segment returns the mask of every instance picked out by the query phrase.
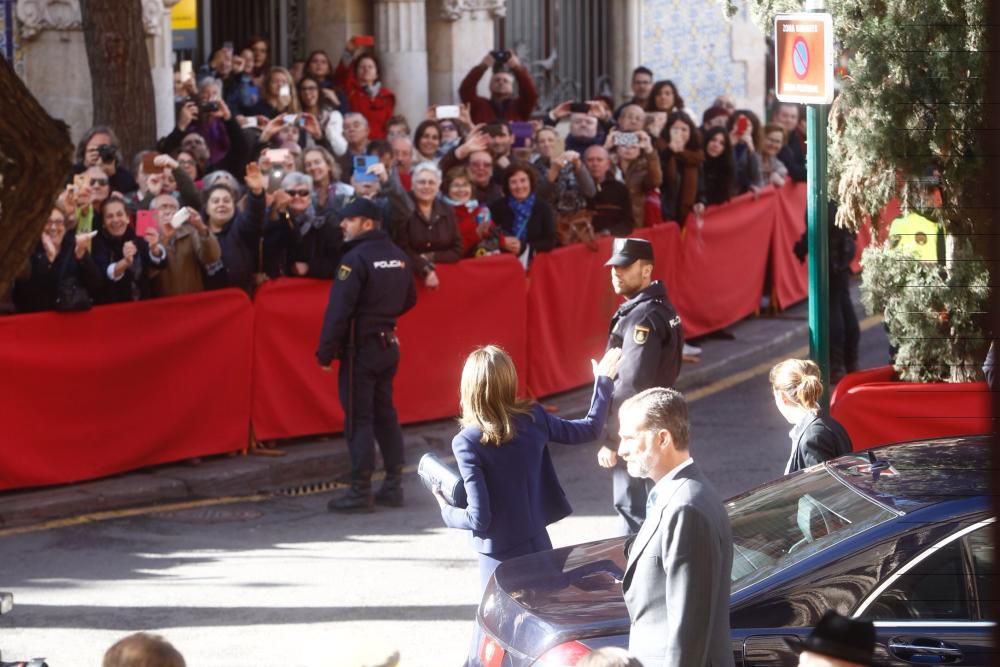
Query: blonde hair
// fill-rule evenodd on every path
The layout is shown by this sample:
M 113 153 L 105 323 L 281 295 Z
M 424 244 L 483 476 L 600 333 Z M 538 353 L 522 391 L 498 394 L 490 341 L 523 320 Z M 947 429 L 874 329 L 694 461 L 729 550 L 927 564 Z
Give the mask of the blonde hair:
M 779 363 L 772 368 L 769 376 L 770 382 L 774 391 L 781 391 L 802 408 L 813 411 L 819 409 L 819 402 L 823 389 L 819 366 L 811 360 L 789 359 Z
M 461 417 L 458 422 L 464 427 L 477 427 L 482 430 L 481 443 L 499 446 L 511 440 L 515 434 L 513 420 L 516 415 L 529 413 L 533 402 L 517 398 L 517 373 L 512 358 L 501 348 L 493 344 L 472 351 L 467 359 L 462 372 L 460 394 Z

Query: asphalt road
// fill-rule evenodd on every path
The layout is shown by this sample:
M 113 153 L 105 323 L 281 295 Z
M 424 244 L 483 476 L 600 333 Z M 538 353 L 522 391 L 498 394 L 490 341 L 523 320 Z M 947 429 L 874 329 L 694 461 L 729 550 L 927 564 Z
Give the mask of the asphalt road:
M 0 588 L 15 592 L 15 610 L 0 619 L 0 647 L 4 661 L 45 655 L 53 667 L 99 665 L 104 649 L 120 637 L 137 630 L 161 632 L 180 649 L 191 666 L 300 665 L 347 666 L 372 663 L 398 649 L 406 666 L 461 665 L 476 609 L 477 567 L 465 534 L 442 527 L 436 505 L 411 474 L 406 481 L 407 507 L 358 516 L 334 516 L 325 511 L 328 493 L 133 517 L 0 538 Z M 787 425 L 776 412 L 763 369 L 755 375 L 727 389 L 704 388 L 692 402 L 693 455 L 724 497 L 744 491 L 781 474 L 788 452 Z M 575 513 L 551 528 L 553 543 L 558 546 L 611 536 L 616 526 L 610 510 L 610 480 L 595 464 L 595 447 L 554 446 L 554 459 Z M 870 329 L 862 338 L 862 366 L 881 365 L 887 360 L 881 326 Z

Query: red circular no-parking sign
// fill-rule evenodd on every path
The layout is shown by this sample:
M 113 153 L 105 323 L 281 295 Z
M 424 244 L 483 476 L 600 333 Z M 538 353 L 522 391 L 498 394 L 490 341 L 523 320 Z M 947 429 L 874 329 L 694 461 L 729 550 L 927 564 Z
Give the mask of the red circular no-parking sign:
M 792 52 L 792 65 L 794 73 L 798 79 L 805 79 L 808 73 L 810 61 L 809 49 L 805 40 L 799 35 L 794 41 Z

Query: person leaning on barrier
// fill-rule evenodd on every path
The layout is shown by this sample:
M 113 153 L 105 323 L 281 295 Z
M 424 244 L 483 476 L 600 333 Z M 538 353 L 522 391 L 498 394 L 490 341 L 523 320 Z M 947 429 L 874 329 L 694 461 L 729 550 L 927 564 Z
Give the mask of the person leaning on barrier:
M 351 460 L 351 488 L 328 503 L 330 511 L 372 511 L 375 503 L 395 507 L 403 506 L 402 470 L 404 463 L 403 439 L 392 397 L 392 385 L 401 353 L 395 331 L 397 318 L 416 304 L 416 288 L 408 256 L 394 244 L 380 227 L 381 211 L 376 204 L 366 198 L 357 198 L 341 211 L 341 225 L 345 240 L 344 253 L 331 289 L 316 357 L 323 370 L 330 371 L 333 359 L 340 359 L 338 382 L 340 400 L 345 414 L 345 429 Z M 386 473 L 385 480 L 376 495 L 372 494 L 371 479 L 374 469 L 376 439 L 379 445 Z
M 537 175 L 535 168 L 526 163 L 514 162 L 505 172 L 504 190 L 506 194 L 504 198 L 492 203 L 490 208 L 493 219 L 505 234 L 517 238 L 521 244 L 521 259 L 526 266 L 536 252 L 552 251 L 556 244 L 555 214 L 551 206 L 535 194 Z
M 92 249 L 93 259 L 103 277 L 102 283 L 94 297 L 97 304 L 119 303 L 148 298 L 152 295 L 151 280 L 153 272 L 160 267 L 165 267 L 168 261 L 166 249 L 160 242 L 160 232 L 154 227 L 146 230 L 143 237 L 138 236 L 130 225 L 130 217 L 124 198 L 116 192 L 102 203 L 100 212 L 103 225 L 93 240 Z
M 282 178 L 280 190 L 274 191 L 269 220 L 264 229 L 264 272 L 272 278 L 283 276 L 331 279 L 340 260 L 343 242 L 343 232 L 330 216 L 317 214 L 312 201 L 313 192 L 311 176 L 293 170 Z
M 267 180 L 255 162 L 247 165 L 244 179 L 248 190 L 246 211 L 238 211 L 236 204 L 236 194 L 226 182 L 221 180 L 204 189 L 205 212 L 202 217 L 207 220 L 208 226 L 218 239 L 221 250 L 221 266 L 215 265 L 206 268 L 209 274 L 217 274 L 224 269 L 226 277 L 226 286 L 238 287 L 251 294 L 254 283 L 254 273 L 258 270 L 259 247 L 265 219 L 265 192 Z
M 187 667 L 182 654 L 161 636 L 143 632 L 139 632 L 128 636 L 118 641 L 107 650 L 103 658 L 102 667 Z
M 167 251 L 168 260 L 153 278 L 153 291 L 156 296 L 172 296 L 200 292 L 205 289 L 204 275 L 206 268 L 218 262 L 222 256 L 218 240 L 203 221 L 199 213 L 195 209 L 185 208 L 187 218 L 177 227 L 171 222 L 179 209 L 175 199 L 169 195 L 162 194 L 155 197 L 152 203 L 159 217 L 159 228 L 161 240 Z
M 400 248 L 409 255 L 414 274 L 422 280 L 425 286 L 433 289 L 439 287 L 440 283 L 435 264 L 458 262 L 462 257 L 462 239 L 457 226 L 454 212 L 448 204 L 438 196 L 441 184 L 441 172 L 433 163 L 420 163 L 414 170 L 412 181 L 413 188 L 407 200 L 411 207 L 411 215 L 400 228 L 396 240 Z
M 584 155 L 584 162 L 595 185 L 596 194 L 588 199 L 588 208 L 594 211 L 592 225 L 594 232 L 600 235 L 628 236 L 634 228 L 633 212 L 631 194 L 627 186 L 622 182 L 616 179 L 608 151 L 602 145 L 589 147 Z

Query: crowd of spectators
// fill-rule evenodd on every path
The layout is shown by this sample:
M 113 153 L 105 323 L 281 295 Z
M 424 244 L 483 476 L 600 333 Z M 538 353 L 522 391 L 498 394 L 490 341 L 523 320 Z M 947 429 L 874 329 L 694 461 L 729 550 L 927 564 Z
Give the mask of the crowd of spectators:
M 510 51 L 491 51 L 469 71 L 458 89 L 461 105 L 432 106 L 414 130 L 398 112 L 395 95 L 386 85 L 370 37 L 351 37 L 337 60 L 319 49 L 289 69 L 271 62 L 267 41 L 255 36 L 241 51 L 222 46 L 190 77 L 175 74 L 176 126 L 154 146 L 134 156 L 123 156 L 114 129 L 98 125 L 85 133 L 77 146 L 75 166 L 53 207 L 38 244 L 6 297 L 0 299 L 0 312 L 70 311 L 105 304 L 237 286 L 251 295 L 264 281 L 280 277 L 333 278 L 344 246 L 339 213 L 354 197 L 372 198 L 392 239 L 410 255 L 416 276 L 430 289 L 440 285 L 436 265 L 500 253 L 516 255 L 527 270 L 535 254 L 603 235 L 626 236 L 636 228 L 668 222 L 683 225 L 690 214 L 699 221 L 706 207 L 725 203 L 736 195 L 806 177 L 804 120 L 796 105 L 778 105 L 769 124 L 723 95 L 704 113 L 699 127 L 676 85 L 641 66 L 632 73 L 632 96 L 617 108 L 611 99 L 564 101 L 549 109 L 537 109 L 539 96 L 528 68 Z M 489 97 L 479 95 L 476 88 L 487 73 Z

